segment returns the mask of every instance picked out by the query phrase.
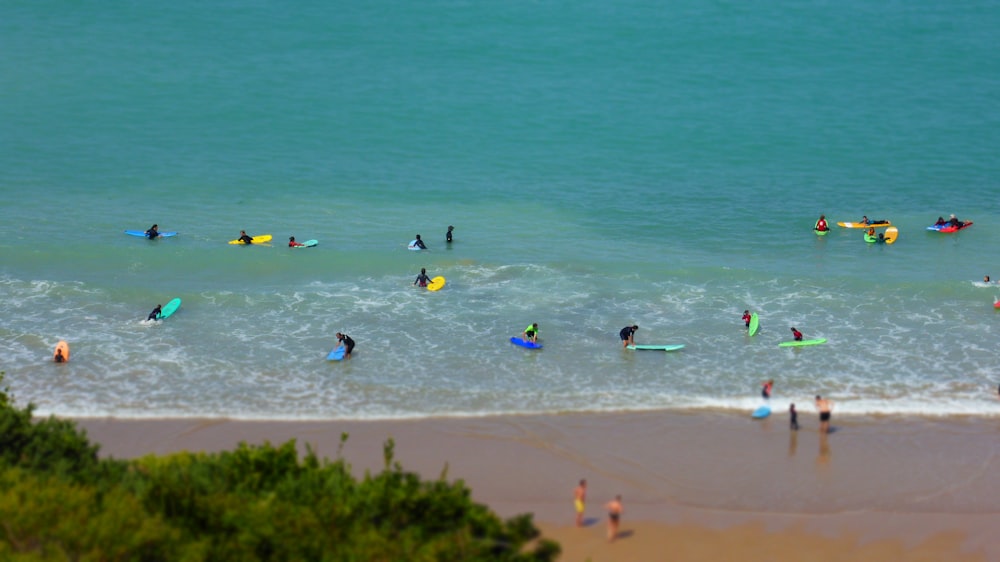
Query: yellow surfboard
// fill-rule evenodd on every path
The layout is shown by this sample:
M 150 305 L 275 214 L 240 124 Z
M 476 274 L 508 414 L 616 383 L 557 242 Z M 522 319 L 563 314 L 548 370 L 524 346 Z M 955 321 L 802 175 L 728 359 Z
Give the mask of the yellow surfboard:
M 68 343 L 65 341 L 60 340 L 57 344 L 54 351 L 53 358 L 54 362 L 68 362 L 70 357 L 70 351 Z M 60 355 L 62 357 L 62 361 L 59 360 Z
M 898 229 L 895 227 L 888 227 L 885 232 L 885 244 L 893 244 L 896 240 L 898 236 Z
M 253 244 L 260 244 L 269 242 L 273 239 L 271 234 L 255 236 L 251 238 Z M 245 245 L 245 243 L 238 239 L 227 242 L 232 245 Z
M 444 287 L 446 283 L 446 278 L 442 276 L 438 276 L 433 278 L 426 288 L 430 291 L 437 291 Z

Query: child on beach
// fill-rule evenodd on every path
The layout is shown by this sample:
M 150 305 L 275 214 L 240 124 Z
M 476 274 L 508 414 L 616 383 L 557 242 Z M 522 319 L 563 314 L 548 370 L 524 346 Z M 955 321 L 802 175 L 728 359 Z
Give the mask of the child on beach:
M 795 404 L 791 403 L 789 408 L 790 420 L 790 429 L 795 431 L 799 430 L 799 425 L 797 419 L 797 412 L 795 408 Z
M 761 392 L 762 396 L 765 400 L 769 400 L 773 388 L 774 382 L 772 378 L 762 384 L 762 390 Z
M 574 506 L 576 514 L 576 527 L 583 527 L 587 484 L 586 479 L 581 479 L 578 486 L 574 489 Z

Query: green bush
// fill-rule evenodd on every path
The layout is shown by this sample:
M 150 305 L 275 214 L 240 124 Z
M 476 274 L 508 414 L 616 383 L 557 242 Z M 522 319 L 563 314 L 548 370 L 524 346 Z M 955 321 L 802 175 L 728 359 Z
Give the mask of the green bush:
M 235 450 L 209 454 L 184 452 L 165 456 L 147 456 L 130 462 L 97 458 L 98 450 L 72 422 L 54 419 L 32 421 L 32 405 L 17 411 L 7 389 L 0 390 L 0 560 L 187 561 L 477 561 L 544 562 L 556 559 L 559 545 L 545 539 L 530 543 L 539 536 L 529 514 L 503 521 L 485 506 L 474 503 L 463 481 L 448 482 L 445 472 L 438 480 L 423 481 L 394 462 L 394 442 L 385 443 L 385 468 L 358 480 L 344 461 L 319 459 L 310 448 L 300 460 L 294 440 L 278 446 L 240 444 Z

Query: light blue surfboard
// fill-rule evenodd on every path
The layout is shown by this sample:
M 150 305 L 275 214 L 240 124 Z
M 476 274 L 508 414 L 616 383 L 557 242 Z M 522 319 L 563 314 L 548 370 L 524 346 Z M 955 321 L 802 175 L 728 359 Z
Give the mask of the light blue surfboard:
M 770 405 L 764 404 L 755 409 L 752 413 L 752 418 L 756 419 L 760 419 L 768 417 L 771 413 L 771 409 Z
M 346 352 L 346 347 L 339 345 L 331 351 L 327 356 L 327 360 L 334 360 L 338 361 L 344 359 Z
M 145 231 L 131 230 L 124 230 L 125 234 L 138 237 L 146 238 Z M 177 235 L 177 232 L 160 232 L 158 237 L 171 237 Z
M 628 349 L 633 350 L 652 350 L 673 351 L 682 349 L 686 346 L 683 344 L 677 344 L 673 345 L 639 345 L 627 346 Z

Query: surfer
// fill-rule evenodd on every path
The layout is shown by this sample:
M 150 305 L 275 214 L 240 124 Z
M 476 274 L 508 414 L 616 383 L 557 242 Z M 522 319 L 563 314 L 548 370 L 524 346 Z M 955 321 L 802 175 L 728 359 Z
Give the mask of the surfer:
M 948 225 L 955 227 L 960 228 L 965 224 L 964 222 L 957 219 L 955 214 L 951 214 L 948 223 Z
M 576 518 L 575 522 L 577 527 L 582 527 L 583 525 L 585 507 L 587 482 L 585 479 L 581 479 L 578 486 L 574 489 L 574 506 L 576 514 Z
M 871 222 L 865 214 L 859 223 L 860 224 L 866 225 L 871 224 Z
M 423 250 L 427 249 L 427 248 L 423 241 L 421 239 L 421 235 L 417 234 L 414 241 L 413 240 L 412 246 L 415 247 L 419 248 Z
M 762 388 L 761 394 L 764 399 L 767 400 L 770 398 L 774 383 L 773 378 L 761 384 Z
M 984 278 L 983 282 L 988 284 L 989 283 L 991 282 L 990 277 L 989 275 L 985 275 Z
M 886 243 L 886 241 L 884 233 L 879 233 L 878 236 L 877 243 Z
M 608 511 L 609 518 L 608 525 L 608 538 L 609 542 L 613 542 L 617 538 L 620 520 L 623 510 L 621 499 L 622 499 L 621 495 L 617 495 L 614 500 L 607 503 L 605 507 Z
M 803 334 L 796 329 L 795 327 L 791 327 L 791 330 L 793 334 L 794 341 L 802 341 L 803 339 Z
M 538 330 L 538 323 L 534 323 L 527 326 L 524 331 L 523 336 L 524 341 L 530 341 L 537 344 Z
M 743 314 L 742 318 L 745 323 L 745 326 L 748 330 L 752 317 L 748 310 L 745 310 Z
M 288 246 L 291 247 L 300 247 L 305 245 L 296 241 L 294 236 L 290 236 Z
M 59 347 L 58 349 L 57 347 L 54 357 L 54 362 L 58 363 L 62 363 L 66 361 L 61 347 Z
M 829 230 L 825 217 L 822 213 L 820 217 L 815 224 L 814 230 L 819 231 L 825 231 Z
M 155 320 L 159 319 L 161 312 L 162 305 L 158 304 L 151 312 L 148 316 L 146 320 Z
M 832 403 L 827 399 L 823 399 L 820 395 L 816 395 L 815 399 L 816 407 L 819 412 L 820 426 L 820 432 L 823 434 L 829 433 L 829 422 L 831 415 Z
M 416 278 L 413 284 L 422 287 L 426 287 L 429 282 L 431 281 L 430 277 L 426 273 L 426 268 L 421 268 L 421 272 Z
M 349 360 L 351 357 L 351 353 L 355 345 L 355 341 L 347 335 L 339 332 L 336 335 L 341 347 L 346 347 L 344 358 Z
M 452 243 L 453 241 L 453 234 L 454 226 L 448 226 L 446 234 L 446 242 L 448 243 Z
M 247 235 L 245 231 L 241 229 L 240 233 L 240 237 L 237 240 L 241 242 L 248 245 L 253 243 L 253 241 L 251 237 Z
M 160 235 L 158 231 L 158 225 L 154 223 L 151 228 L 145 231 L 145 236 L 149 239 L 154 239 Z
M 789 408 L 790 422 L 790 430 L 799 431 L 799 425 L 797 419 L 797 412 L 795 408 L 795 404 L 791 403 Z
M 631 345 L 635 345 L 634 342 L 634 334 L 639 328 L 636 324 L 631 326 L 627 326 L 621 329 L 619 333 L 620 338 L 623 343 L 623 348 L 626 348 Z

